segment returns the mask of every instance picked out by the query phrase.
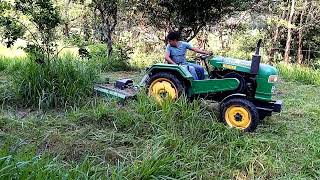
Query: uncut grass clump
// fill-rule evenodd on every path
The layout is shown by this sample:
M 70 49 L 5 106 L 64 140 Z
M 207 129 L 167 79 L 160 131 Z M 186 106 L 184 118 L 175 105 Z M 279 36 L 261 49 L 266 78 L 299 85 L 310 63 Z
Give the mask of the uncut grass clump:
M 11 74 L 12 87 L 18 101 L 21 101 L 24 106 L 32 106 L 40 108 L 55 108 L 78 105 L 85 100 L 88 96 L 92 95 L 93 89 L 93 84 L 97 74 L 94 66 L 84 62 L 79 61 L 70 56 L 63 56 L 65 57 L 57 58 L 45 63 L 39 64 L 31 60 L 29 60 L 19 67 L 19 69 L 16 68 Z

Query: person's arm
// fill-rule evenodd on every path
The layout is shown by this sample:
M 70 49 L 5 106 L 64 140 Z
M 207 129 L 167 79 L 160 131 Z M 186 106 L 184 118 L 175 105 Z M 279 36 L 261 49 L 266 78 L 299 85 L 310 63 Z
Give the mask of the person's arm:
M 166 47 L 165 60 L 170 64 L 176 64 L 170 57 L 170 46 L 168 43 Z
M 170 57 L 170 53 L 168 52 L 166 52 L 165 56 L 165 60 L 170 64 L 176 64 Z
M 213 53 L 211 52 L 202 50 L 198 48 L 191 48 L 192 51 L 203 54 L 211 55 Z

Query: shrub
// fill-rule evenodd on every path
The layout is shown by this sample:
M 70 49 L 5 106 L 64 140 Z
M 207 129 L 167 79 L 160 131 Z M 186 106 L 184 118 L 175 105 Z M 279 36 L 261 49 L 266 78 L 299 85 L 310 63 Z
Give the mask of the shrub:
M 13 90 L 16 96 L 17 100 L 22 101 L 23 104 L 27 106 L 36 106 L 39 108 L 49 108 L 71 106 L 79 104 L 85 99 L 92 94 L 92 89 L 94 80 L 96 77 L 96 72 L 94 67 L 83 62 L 78 61 L 69 56 L 65 56 L 61 58 L 56 59 L 44 64 L 37 64 L 33 61 L 29 60 L 22 66 L 11 74 L 11 78 Z
M 128 61 L 129 59 L 127 50 L 125 50 L 122 46 L 118 45 L 114 45 L 113 48 L 113 53 L 111 57 L 108 57 L 107 52 L 106 45 L 104 44 L 97 44 L 99 45 L 95 45 L 89 46 L 90 55 L 92 61 L 96 62 L 102 71 L 125 71 L 130 70 L 132 69 Z
M 135 46 L 131 55 L 130 53 L 130 63 L 135 67 L 143 68 L 144 67 L 149 66 L 153 64 L 163 62 L 164 60 L 164 52 L 165 54 L 164 43 L 162 48 L 160 45 L 158 48 L 160 49 L 155 48 L 151 48 L 156 45 L 152 44 L 147 45 L 145 42 L 138 42 Z

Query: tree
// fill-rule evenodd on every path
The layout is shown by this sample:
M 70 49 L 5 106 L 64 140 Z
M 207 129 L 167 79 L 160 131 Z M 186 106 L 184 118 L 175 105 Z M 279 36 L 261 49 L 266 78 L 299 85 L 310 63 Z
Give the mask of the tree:
M 272 19 L 272 26 L 276 26 L 273 28 L 272 28 L 273 30 L 271 34 L 271 44 L 268 55 L 269 57 L 267 62 L 271 64 L 274 63 L 274 58 L 275 50 L 278 40 L 278 39 L 280 35 L 280 29 L 286 16 L 287 10 L 286 6 L 286 2 L 285 2 L 283 7 L 281 4 L 280 13 L 282 10 L 281 16 L 276 15 L 276 17 L 272 17 L 272 15 L 270 15 Z M 271 11 L 275 11 L 276 7 L 273 7 L 275 8 Z
M 70 20 L 69 19 L 69 11 L 71 0 L 65 0 L 64 5 L 64 27 L 63 29 L 65 37 L 69 37 L 70 28 L 69 25 Z
M 29 40 L 29 43 L 26 48 L 27 52 L 33 53 L 37 56 L 37 60 L 44 62 L 55 51 L 54 46 L 55 46 L 54 42 L 56 38 L 55 35 L 55 28 L 59 25 L 61 21 L 60 16 L 58 11 L 50 0 L 17 0 L 12 4 L 8 4 L 4 6 L 5 2 L 0 1 L 2 7 L 6 7 L 5 9 L 6 13 L 1 13 L 1 24 L 3 29 L 5 33 L 4 37 L 8 47 L 14 44 L 15 41 L 19 38 L 25 38 Z M 28 39 L 26 35 L 26 31 L 30 34 L 32 38 Z M 35 28 L 37 32 L 30 31 L 32 24 L 34 29 Z M 27 17 L 29 22 L 22 21 L 21 19 Z M 1 8 L 3 12 L 5 8 Z
M 292 34 L 291 36 L 292 30 L 292 24 L 293 16 L 295 12 L 295 0 L 291 0 L 291 7 L 290 14 L 288 20 L 288 29 L 286 45 L 285 50 L 284 61 L 287 63 L 289 63 L 289 57 L 291 44 Z
M 20 24 L 12 17 L 11 16 L 11 12 L 13 8 L 8 2 L 0 0 L 0 17 L 1 37 L 1 41 L 5 43 L 7 46 L 7 48 L 10 48 L 17 40 L 20 37 L 25 33 L 25 28 Z
M 309 1 L 305 1 L 301 10 L 299 25 L 298 24 L 299 30 L 297 35 L 298 37 L 298 63 L 302 64 L 307 57 L 309 60 L 317 57 L 317 53 L 313 50 L 316 50 L 320 48 L 320 15 L 320 2 L 318 1 Z
M 110 57 L 112 53 L 112 45 L 113 43 L 112 38 L 112 34 L 114 31 L 118 21 L 118 4 L 117 0 L 93 0 L 91 5 L 93 9 L 94 14 L 98 17 L 99 17 L 100 27 L 101 32 L 103 36 L 103 39 L 107 45 L 108 49 L 108 56 Z
M 289 62 L 289 56 L 297 56 L 297 62 L 302 63 L 304 58 L 308 57 L 310 59 L 315 58 L 317 54 L 312 50 L 319 48 L 318 44 L 320 32 L 319 28 L 320 16 L 320 6 L 319 1 L 301 0 L 296 0 L 295 2 L 293 15 L 290 19 L 292 5 L 292 1 L 283 1 L 283 3 L 277 5 L 272 7 L 266 14 L 266 16 L 270 17 L 268 29 L 269 29 L 268 33 L 270 36 L 270 48 L 268 51 L 269 63 L 273 63 L 273 60 L 275 52 L 279 51 L 283 52 L 282 49 L 286 50 L 287 54 L 282 52 L 283 58 L 284 60 L 287 55 L 285 62 Z M 288 37 L 290 42 L 287 47 Z M 290 33 L 290 36 L 288 36 L 288 29 Z M 291 21 L 289 24 L 289 19 Z
M 214 0 L 210 1 L 206 0 L 152 0 L 148 1 L 145 1 L 140 4 L 140 9 L 146 12 L 147 17 L 148 15 L 149 23 L 166 31 L 177 30 L 182 33 L 182 38 L 188 41 L 192 40 L 206 25 L 211 24 L 215 24 L 219 22 L 224 15 L 230 15 L 235 13 L 235 12 L 244 10 L 250 7 L 251 3 L 256 3 L 260 0 L 242 0 L 244 1 L 236 0 Z
M 303 20 L 307 18 L 304 17 L 305 13 L 308 3 L 308 1 L 306 0 L 304 0 L 304 3 L 301 14 L 300 13 L 300 18 L 298 34 L 298 63 L 301 64 L 303 59 L 302 49 L 303 47 L 303 22 L 306 22 Z

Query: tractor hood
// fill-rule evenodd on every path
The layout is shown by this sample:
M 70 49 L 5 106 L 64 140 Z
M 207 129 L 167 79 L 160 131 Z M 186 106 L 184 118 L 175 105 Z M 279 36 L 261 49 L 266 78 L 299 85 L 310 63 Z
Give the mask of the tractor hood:
M 209 62 L 211 65 L 217 68 L 221 68 L 233 70 L 243 72 L 250 73 L 251 65 L 251 61 L 236 59 L 235 58 L 223 57 L 217 56 L 219 57 L 213 57 Z M 259 69 L 258 75 L 261 76 L 277 75 L 278 73 L 277 69 L 274 67 L 273 66 L 261 63 Z

